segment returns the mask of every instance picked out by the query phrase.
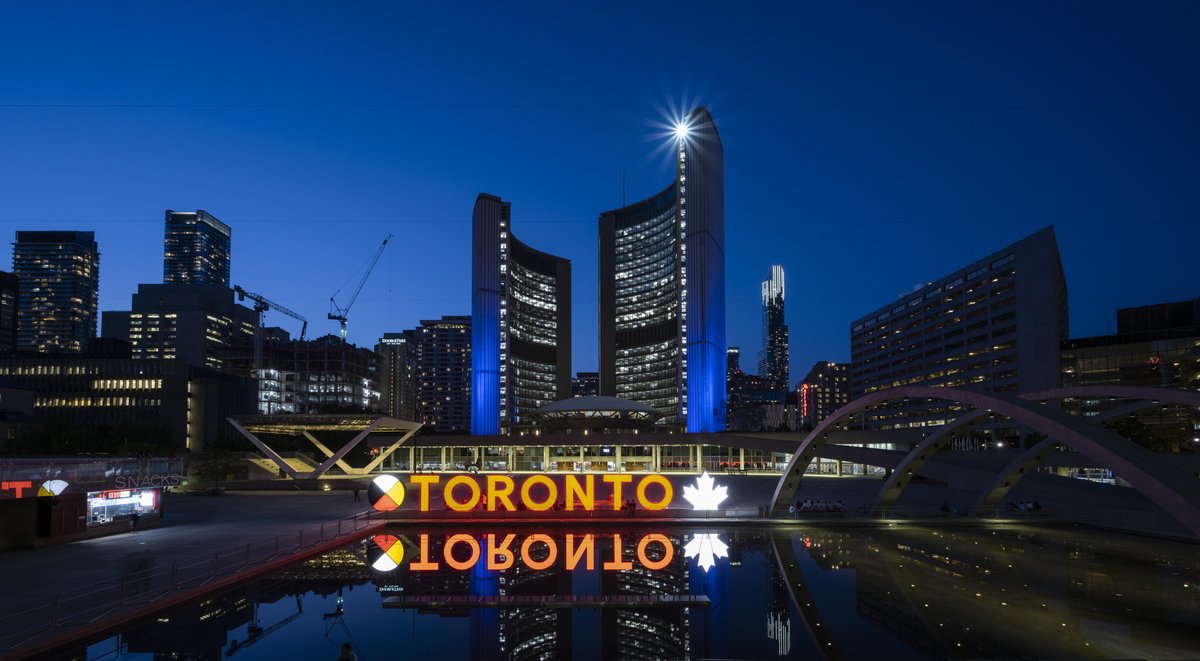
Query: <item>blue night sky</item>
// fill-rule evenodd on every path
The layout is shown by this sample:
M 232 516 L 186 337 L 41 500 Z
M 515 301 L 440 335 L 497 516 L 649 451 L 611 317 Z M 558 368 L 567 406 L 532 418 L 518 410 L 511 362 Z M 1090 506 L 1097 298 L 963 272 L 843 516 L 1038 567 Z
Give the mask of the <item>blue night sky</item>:
M 337 330 L 325 317 L 329 295 L 348 281 L 388 233 L 396 234 L 350 315 L 350 339 L 361 344 L 442 314 L 469 314 L 470 215 L 477 192 L 496 193 L 512 203 L 514 232 L 528 244 L 574 261 L 574 371 L 597 369 L 597 215 L 620 205 L 623 170 L 629 203 L 662 190 L 672 175 L 659 125 L 672 107 L 709 106 L 725 146 L 728 334 L 749 370 L 760 344 L 759 285 L 773 262 L 785 266 L 794 382 L 818 359 L 849 359 L 848 322 L 894 300 L 897 295 L 1052 223 L 1056 229 L 1068 278 L 1073 336 L 1113 333 L 1117 308 L 1200 296 L 1193 257 L 1200 238 L 1200 40 L 1200 2 L 902 2 L 873 3 L 462 3 L 5 3 L 0 18 L 0 236 L 22 229 L 94 229 L 101 248 L 101 309 L 127 309 L 138 282 L 161 282 L 163 209 L 206 209 L 233 227 L 233 281 L 307 315 L 313 336 Z M 298 331 L 281 314 L 268 321 Z M 11 269 L 11 251 L 4 250 L 0 268 Z

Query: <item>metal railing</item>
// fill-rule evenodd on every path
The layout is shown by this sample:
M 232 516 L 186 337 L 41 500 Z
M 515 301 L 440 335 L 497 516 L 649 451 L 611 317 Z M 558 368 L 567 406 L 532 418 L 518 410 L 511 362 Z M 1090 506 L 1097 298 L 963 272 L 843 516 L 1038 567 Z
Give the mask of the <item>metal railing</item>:
M 40 603 L 34 602 L 16 612 L 0 614 L 0 656 L 57 630 L 94 623 L 107 617 L 153 603 L 174 594 L 236 576 L 249 570 L 331 541 L 350 536 L 383 518 L 377 511 L 367 511 L 290 533 L 209 552 L 163 566 L 155 566 L 152 561 L 115 579 L 91 584 L 85 589 L 55 595 Z

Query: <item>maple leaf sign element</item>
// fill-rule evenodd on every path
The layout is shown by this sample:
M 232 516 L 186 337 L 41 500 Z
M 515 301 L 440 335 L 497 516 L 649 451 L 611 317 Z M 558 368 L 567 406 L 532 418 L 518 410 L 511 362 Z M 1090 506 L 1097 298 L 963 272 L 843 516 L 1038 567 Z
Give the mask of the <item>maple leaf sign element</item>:
M 695 534 L 692 540 L 687 543 L 684 548 L 684 555 L 688 558 L 697 557 L 697 565 L 706 572 L 715 565 L 715 559 L 727 557 L 728 546 L 714 533 Z
M 717 510 L 720 503 L 727 498 L 727 488 L 723 486 L 716 486 L 712 477 L 705 472 L 700 476 L 696 478 L 696 486 L 684 486 L 684 498 L 692 504 L 694 510 Z

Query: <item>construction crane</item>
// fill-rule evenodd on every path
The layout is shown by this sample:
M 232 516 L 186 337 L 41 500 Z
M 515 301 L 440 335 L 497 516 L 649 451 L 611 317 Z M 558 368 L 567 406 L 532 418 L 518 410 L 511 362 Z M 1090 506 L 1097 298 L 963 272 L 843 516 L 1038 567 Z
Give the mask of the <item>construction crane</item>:
M 340 322 L 340 337 L 345 343 L 347 336 L 347 316 L 351 308 L 361 292 L 364 285 L 378 261 L 388 242 L 394 236 L 389 234 L 383 241 L 370 261 L 362 277 L 345 307 L 338 306 L 335 299 L 342 289 L 337 290 L 330 298 L 330 311 L 328 315 L 328 319 Z
M 275 310 L 300 321 L 302 325 L 299 338 L 302 342 L 305 338 L 307 327 L 307 321 L 305 317 L 256 293 L 246 291 L 241 286 L 235 286 L 234 290 L 240 302 L 248 298 L 255 302 L 254 309 L 257 315 L 257 321 L 255 333 L 253 366 L 255 371 L 255 378 L 259 377 L 258 372 L 261 368 L 263 347 L 263 338 L 264 318 L 266 310 Z

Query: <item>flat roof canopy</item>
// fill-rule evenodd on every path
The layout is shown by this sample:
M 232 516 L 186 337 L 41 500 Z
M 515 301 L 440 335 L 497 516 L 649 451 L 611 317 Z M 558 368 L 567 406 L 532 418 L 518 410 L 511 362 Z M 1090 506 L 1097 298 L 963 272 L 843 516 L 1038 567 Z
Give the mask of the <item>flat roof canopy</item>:
M 316 415 L 270 415 L 238 416 L 230 418 L 247 431 L 256 434 L 277 434 L 299 436 L 305 432 L 336 431 L 361 432 L 370 427 L 371 433 L 404 433 L 422 427 L 421 423 L 413 422 L 391 417 L 368 414 L 318 414 Z

